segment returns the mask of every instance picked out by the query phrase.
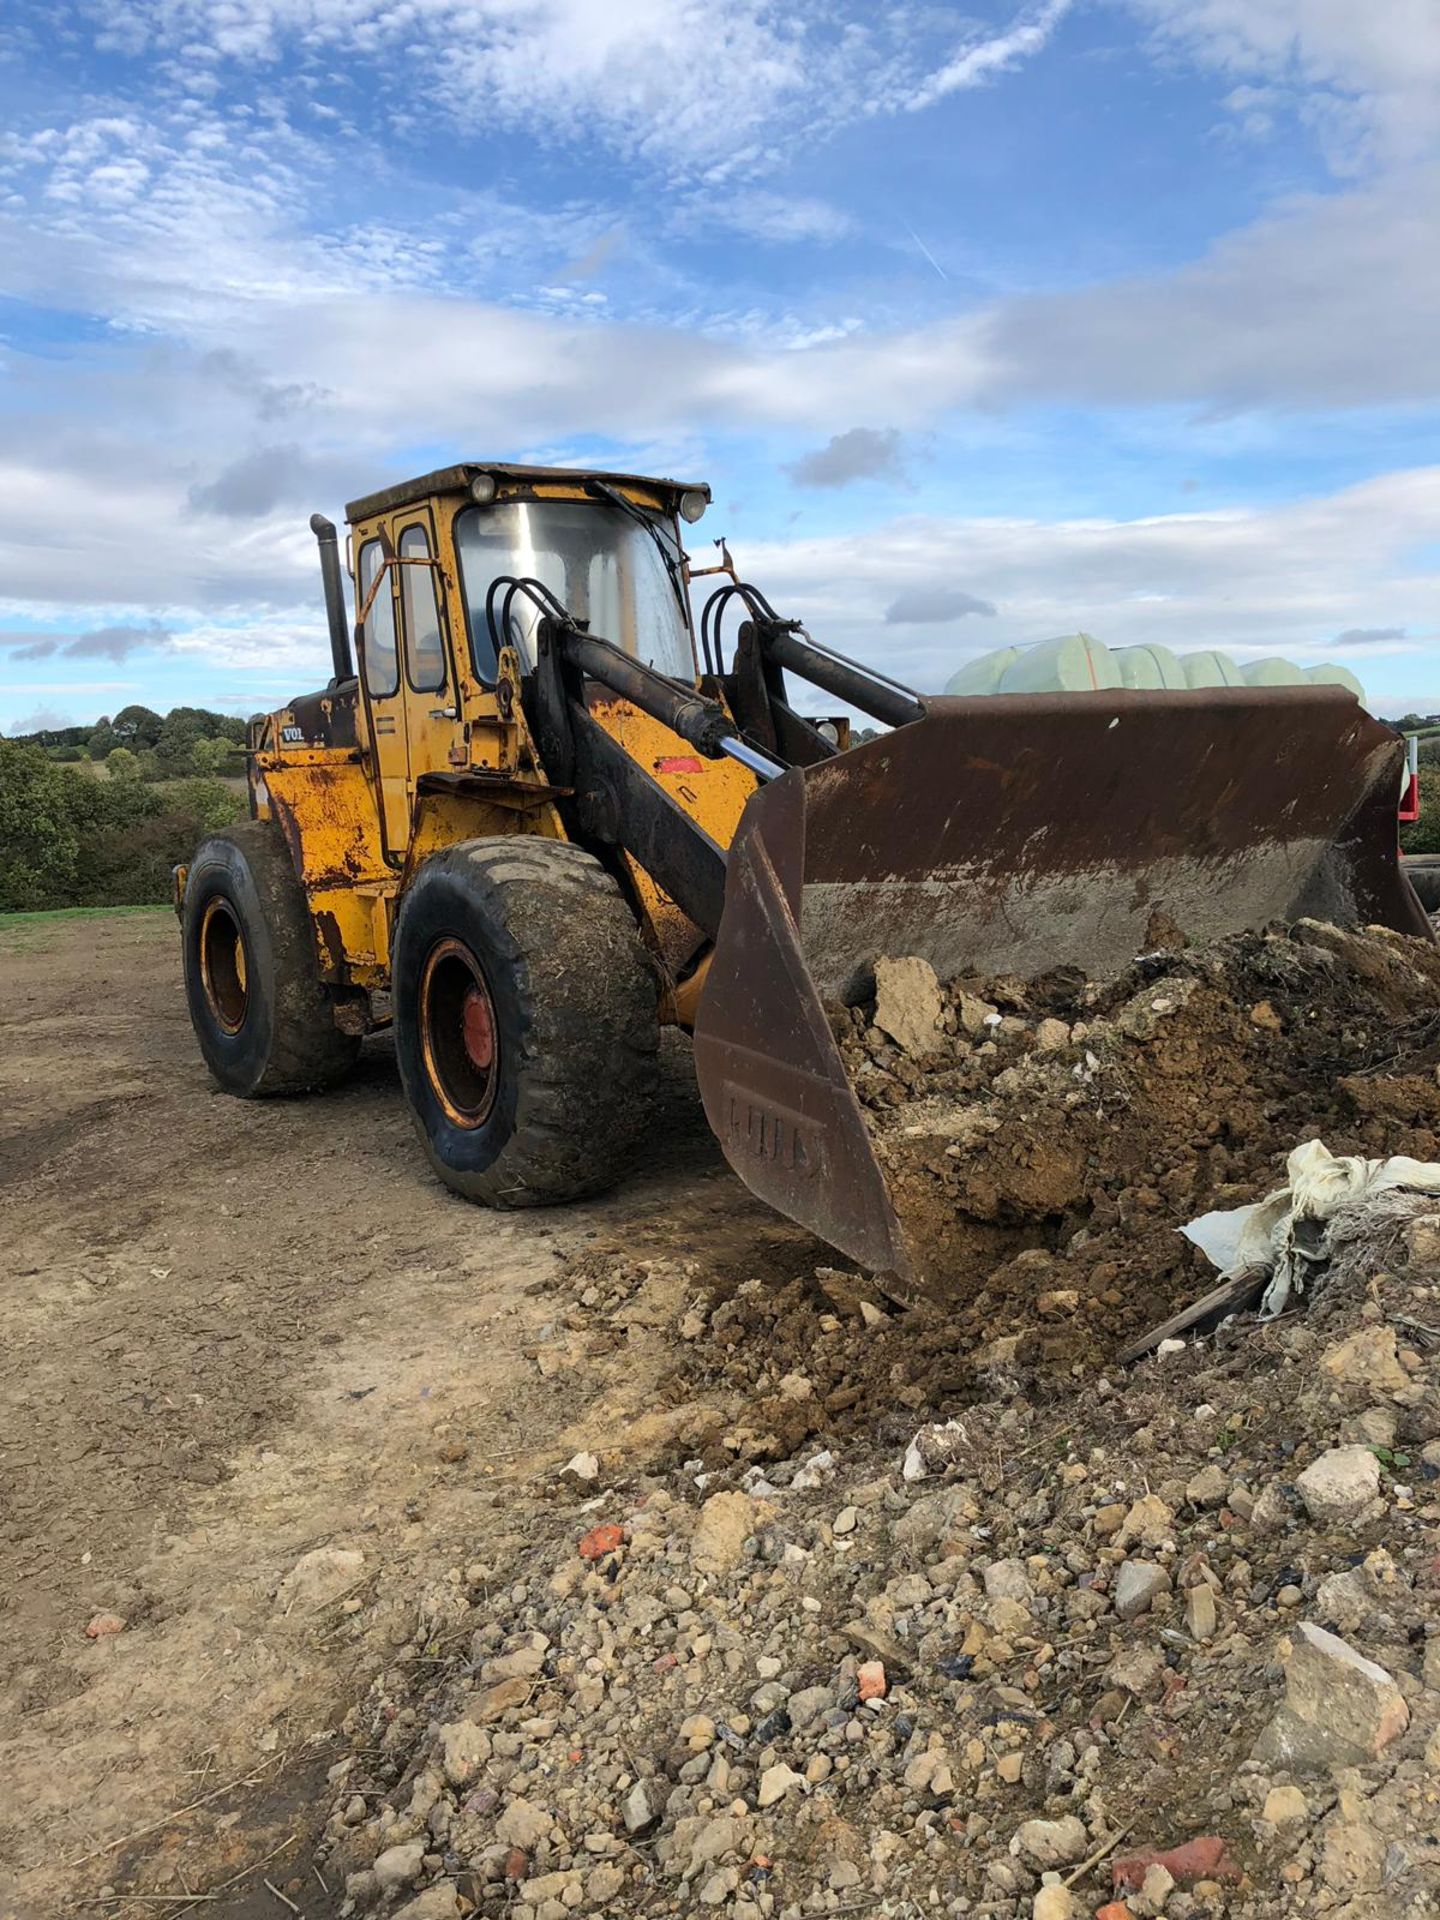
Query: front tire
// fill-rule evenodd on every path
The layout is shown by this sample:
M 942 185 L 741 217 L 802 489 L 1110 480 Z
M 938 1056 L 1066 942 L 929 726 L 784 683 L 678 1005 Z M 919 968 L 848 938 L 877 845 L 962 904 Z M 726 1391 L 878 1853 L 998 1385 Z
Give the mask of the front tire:
M 334 1024 L 332 1002 L 319 980 L 310 912 L 283 838 L 271 824 L 252 820 L 203 841 L 188 870 L 182 919 L 182 941 L 186 994 L 192 1021 L 206 1064 L 223 1091 L 243 1097 L 289 1094 L 331 1086 L 348 1074 L 359 1052 L 359 1037 L 342 1033 Z
M 653 1100 L 658 1048 L 657 981 L 629 908 L 615 883 L 597 861 L 572 844 L 526 837 L 481 839 L 454 845 L 426 861 L 402 901 L 393 949 L 395 1046 L 404 1089 L 431 1166 L 445 1184 L 471 1200 L 503 1209 L 556 1204 L 603 1192 L 624 1172 Z

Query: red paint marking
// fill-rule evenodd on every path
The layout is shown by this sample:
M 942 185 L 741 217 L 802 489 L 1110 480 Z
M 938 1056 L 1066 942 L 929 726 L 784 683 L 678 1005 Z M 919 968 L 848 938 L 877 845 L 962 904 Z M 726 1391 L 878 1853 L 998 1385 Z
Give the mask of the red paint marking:
M 703 769 L 701 760 L 693 756 L 663 756 L 655 762 L 656 772 L 664 774 L 683 774 L 700 773 Z

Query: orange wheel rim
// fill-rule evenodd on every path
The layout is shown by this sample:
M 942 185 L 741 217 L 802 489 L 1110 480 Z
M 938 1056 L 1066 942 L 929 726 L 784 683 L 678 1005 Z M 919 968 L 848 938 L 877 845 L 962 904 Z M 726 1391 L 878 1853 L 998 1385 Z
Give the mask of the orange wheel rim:
M 423 1066 L 432 1091 L 452 1125 L 472 1130 L 484 1124 L 492 1109 L 498 1084 L 499 1042 L 492 999 L 481 965 L 469 948 L 457 938 L 446 938 L 433 945 L 422 968 L 418 999 L 418 1012 Z
M 243 934 L 230 902 L 217 894 L 205 904 L 199 932 L 199 956 L 201 979 L 206 1000 L 214 1019 L 224 1032 L 234 1035 L 242 1028 L 248 1009 L 248 960 Z

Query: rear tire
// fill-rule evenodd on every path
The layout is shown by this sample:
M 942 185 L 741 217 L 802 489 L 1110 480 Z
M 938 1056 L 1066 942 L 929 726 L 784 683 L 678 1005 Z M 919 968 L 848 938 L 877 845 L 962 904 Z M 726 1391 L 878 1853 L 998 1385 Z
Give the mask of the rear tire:
M 334 1085 L 350 1071 L 361 1042 L 334 1026 L 332 1001 L 319 980 L 310 912 L 280 831 L 267 822 L 251 821 L 221 832 L 203 842 L 188 869 L 182 919 L 184 976 L 191 1019 L 206 1063 L 222 1090 L 243 1097 L 290 1094 Z
M 599 863 L 571 843 L 506 836 L 460 843 L 427 860 L 402 900 L 393 949 L 395 1047 L 404 1089 L 431 1166 L 445 1184 L 471 1200 L 504 1209 L 563 1203 L 605 1191 L 622 1175 L 652 1106 L 658 1049 L 657 980 L 628 904 Z

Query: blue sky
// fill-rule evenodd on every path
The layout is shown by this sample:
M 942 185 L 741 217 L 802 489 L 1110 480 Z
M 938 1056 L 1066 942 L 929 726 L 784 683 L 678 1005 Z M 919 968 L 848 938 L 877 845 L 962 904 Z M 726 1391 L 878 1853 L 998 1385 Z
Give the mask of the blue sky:
M 877 6 L 726 0 L 11 0 L 0 56 L 0 729 L 189 700 L 248 713 L 324 678 L 327 658 L 307 514 L 454 457 L 605 463 L 710 479 L 717 501 L 691 546 L 725 533 L 745 571 L 822 637 L 932 689 L 974 652 L 1084 628 L 1115 645 L 1149 640 L 1351 665 L 1379 710 L 1440 709 L 1440 10 L 1432 0 L 1047 0 Z

